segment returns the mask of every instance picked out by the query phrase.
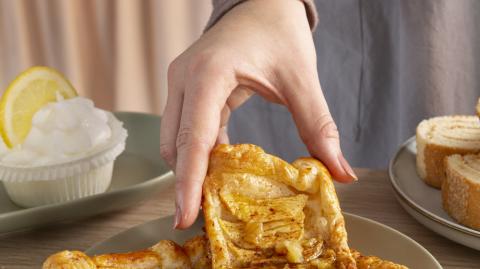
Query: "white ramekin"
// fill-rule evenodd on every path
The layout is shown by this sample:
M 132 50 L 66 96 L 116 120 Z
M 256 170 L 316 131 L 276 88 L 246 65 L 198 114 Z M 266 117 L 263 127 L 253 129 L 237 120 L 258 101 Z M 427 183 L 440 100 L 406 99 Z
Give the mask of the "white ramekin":
M 65 202 L 100 193 L 105 192 L 110 185 L 112 177 L 112 173 L 115 160 L 125 148 L 125 143 L 127 136 L 127 132 L 123 127 L 121 122 L 115 118 L 113 114 L 107 112 L 108 118 L 108 122 L 112 130 L 112 136 L 108 142 L 87 153 L 84 157 L 73 159 L 65 162 L 39 166 L 34 167 L 30 166 L 18 166 L 5 164 L 0 162 L 0 178 L 11 200 L 16 204 L 23 207 L 33 207 L 50 204 Z

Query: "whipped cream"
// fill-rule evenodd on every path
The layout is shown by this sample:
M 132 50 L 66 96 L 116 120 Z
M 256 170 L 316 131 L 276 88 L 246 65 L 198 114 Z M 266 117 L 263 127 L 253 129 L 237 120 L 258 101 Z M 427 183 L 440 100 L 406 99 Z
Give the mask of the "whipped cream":
M 57 95 L 57 102 L 49 103 L 36 112 L 32 120 L 32 126 L 25 140 L 22 144 L 15 147 L 9 150 L 2 141 L 0 145 L 0 161 L 7 164 L 16 165 L 30 165 L 34 166 L 58 163 L 86 156 L 89 153 L 98 147 L 108 142 L 112 135 L 112 130 L 108 122 L 108 116 L 106 112 L 100 109 L 96 108 L 91 100 L 81 97 L 77 97 L 65 100 L 59 95 Z

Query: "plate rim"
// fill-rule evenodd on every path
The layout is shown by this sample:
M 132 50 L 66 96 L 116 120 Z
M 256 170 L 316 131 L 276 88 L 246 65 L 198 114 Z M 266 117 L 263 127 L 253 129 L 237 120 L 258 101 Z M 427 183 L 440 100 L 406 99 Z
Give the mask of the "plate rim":
M 394 156 L 390 161 L 388 167 L 388 173 L 390 182 L 395 192 L 397 197 L 404 201 L 406 205 L 413 209 L 422 215 L 435 222 L 448 228 L 455 230 L 464 234 L 480 238 L 480 231 L 477 231 L 460 224 L 451 221 L 443 218 L 431 212 L 419 205 L 408 196 L 397 183 L 398 179 L 393 173 L 393 167 L 397 160 L 401 151 L 402 151 L 417 138 L 412 136 L 400 145 L 396 152 Z
M 439 261 L 428 250 L 419 243 L 407 235 L 389 226 L 379 222 L 356 214 L 346 212 L 342 212 L 344 219 L 346 215 L 350 218 L 360 220 L 369 224 L 378 226 L 400 237 L 414 245 L 418 248 L 422 250 L 439 269 L 443 268 Z M 90 255 L 94 249 L 99 247 L 103 244 L 112 239 L 133 229 L 138 229 L 140 226 L 147 225 L 150 223 L 159 221 L 165 219 L 175 217 L 172 215 L 167 215 L 162 217 L 141 223 L 137 225 L 130 227 L 115 234 L 99 242 L 94 243 L 83 251 L 89 255 Z M 203 219 L 203 215 L 200 211 L 198 219 L 197 217 L 197 222 L 199 217 Z M 349 232 L 347 226 L 347 237 Z
M 104 197 L 112 195 L 120 194 L 124 192 L 130 192 L 145 188 L 160 181 L 168 180 L 168 177 L 172 177 L 174 172 L 170 171 L 154 178 L 147 179 L 146 181 L 126 187 L 110 191 L 89 196 L 65 202 L 45 205 L 28 208 L 21 208 L 21 209 L 4 213 L 0 213 L 0 221 L 5 218 L 9 218 L 14 217 L 19 214 L 26 214 L 38 211 L 47 210 L 60 206 L 67 206 L 95 199 L 98 199 L 98 197 Z
M 387 225 L 371 219 L 355 214 L 346 212 L 345 212 L 341 212 L 345 215 L 348 215 L 353 218 L 357 218 L 362 220 L 371 224 L 380 226 L 385 229 L 391 232 L 396 234 L 406 240 L 413 244 L 419 248 L 431 258 L 439 268 L 443 268 L 442 266 L 436 258 L 428 250 L 419 243 L 410 237 L 395 229 Z M 348 236 L 348 227 L 347 229 L 347 238 Z

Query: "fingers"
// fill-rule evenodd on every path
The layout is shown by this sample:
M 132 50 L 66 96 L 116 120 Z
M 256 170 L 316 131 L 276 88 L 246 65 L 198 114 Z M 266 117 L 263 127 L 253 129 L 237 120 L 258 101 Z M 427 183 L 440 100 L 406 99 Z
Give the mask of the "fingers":
M 228 136 L 227 127 L 231 112 L 240 106 L 254 94 L 254 92 L 248 88 L 244 86 L 238 85 L 232 92 L 228 98 L 225 105 L 222 110 L 221 113 L 220 127 L 218 135 L 216 144 L 229 144 L 229 140 Z
M 176 139 L 180 121 L 183 100 L 183 96 L 181 94 L 173 94 L 170 98 L 170 93 L 167 102 L 166 107 L 161 119 L 160 138 L 160 153 L 162 157 L 172 169 L 175 169 L 176 161 Z
M 311 154 L 320 160 L 325 164 L 332 174 L 333 178 L 341 182 L 351 182 L 357 180 L 355 173 L 344 157 L 340 149 L 339 134 L 336 126 L 330 113 L 315 72 L 315 76 L 312 76 L 311 82 L 292 79 L 295 82 L 287 92 L 288 106 L 291 111 L 301 137 Z
M 227 131 L 228 121 L 230 117 L 231 111 L 230 107 L 227 101 L 221 112 L 220 121 L 219 131 L 218 132 L 216 144 L 229 144 L 229 140 Z
M 172 169 L 175 169 L 176 161 L 176 144 L 177 134 L 180 123 L 183 100 L 183 93 L 184 91 L 183 80 L 176 70 L 175 63 L 173 63 L 169 66 L 168 75 L 168 96 L 165 109 L 162 115 L 160 133 L 160 153 L 162 157 Z
M 185 90 L 183 107 L 179 129 L 176 142 L 177 153 L 176 174 L 177 179 L 176 184 L 176 198 L 177 210 L 175 224 L 176 227 L 181 229 L 189 227 L 195 220 L 197 216 L 201 200 L 202 188 L 203 181 L 206 175 L 210 151 L 216 142 L 219 132 L 221 110 L 224 106 L 229 92 L 225 89 L 233 88 L 218 78 L 218 74 L 213 75 L 206 71 L 202 74 L 197 74 L 197 77 L 187 82 Z M 215 77 L 218 79 L 204 79 Z
M 222 126 L 219 130 L 219 131 L 217 139 L 216 144 L 229 144 L 229 139 L 227 130 L 227 126 Z

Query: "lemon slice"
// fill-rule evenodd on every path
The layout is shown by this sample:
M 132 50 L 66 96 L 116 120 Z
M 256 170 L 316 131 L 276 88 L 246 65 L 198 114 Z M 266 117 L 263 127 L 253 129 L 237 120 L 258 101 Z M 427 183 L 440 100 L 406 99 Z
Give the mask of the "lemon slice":
M 0 132 L 6 145 L 11 148 L 23 142 L 30 130 L 33 116 L 40 108 L 50 102 L 56 102 L 58 93 L 66 99 L 77 96 L 77 93 L 71 84 L 64 76 L 54 69 L 46 67 L 32 67 L 23 72 L 12 81 L 4 93 L 0 101 Z

